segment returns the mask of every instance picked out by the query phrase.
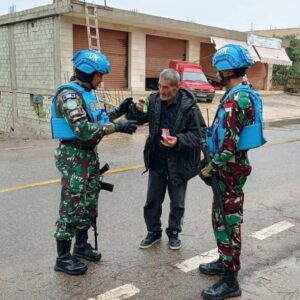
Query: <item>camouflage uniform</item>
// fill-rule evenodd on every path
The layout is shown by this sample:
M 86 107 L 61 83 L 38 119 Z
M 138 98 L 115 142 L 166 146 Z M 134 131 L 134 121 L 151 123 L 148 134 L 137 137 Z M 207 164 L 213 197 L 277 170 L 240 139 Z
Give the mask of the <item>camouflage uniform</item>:
M 251 172 L 251 168 L 246 151 L 237 151 L 237 146 L 240 134 L 243 126 L 251 124 L 254 119 L 254 113 L 251 101 L 248 93 L 240 92 L 231 96 L 225 104 L 225 113 L 224 127 L 226 132 L 223 146 L 218 151 L 213 158 L 209 168 L 212 172 L 216 172 L 219 179 L 221 190 L 224 196 L 224 208 L 227 222 L 232 241 L 232 248 L 230 245 L 227 233 L 225 229 L 222 216 L 218 207 L 217 201 L 214 198 L 212 206 L 212 222 L 215 236 L 217 243 L 220 256 L 226 269 L 231 271 L 240 269 L 241 235 L 241 224 L 243 221 L 243 209 L 244 197 L 243 188 L 246 181 L 247 177 Z
M 59 219 L 57 222 L 57 229 L 54 237 L 59 240 L 71 240 L 74 235 L 76 229 L 89 229 L 93 217 L 97 216 L 98 189 L 97 185 L 98 181 L 98 176 L 96 171 L 99 169 L 99 161 L 96 146 L 105 134 L 104 127 L 98 124 L 93 123 L 88 120 L 87 114 L 83 106 L 83 101 L 79 95 L 71 89 L 64 89 L 57 97 L 56 103 L 58 112 L 65 118 L 78 138 L 77 142 L 84 147 L 75 148 L 61 142 L 55 153 L 55 160 L 57 169 L 61 172 L 61 183 L 62 187 L 59 214 Z

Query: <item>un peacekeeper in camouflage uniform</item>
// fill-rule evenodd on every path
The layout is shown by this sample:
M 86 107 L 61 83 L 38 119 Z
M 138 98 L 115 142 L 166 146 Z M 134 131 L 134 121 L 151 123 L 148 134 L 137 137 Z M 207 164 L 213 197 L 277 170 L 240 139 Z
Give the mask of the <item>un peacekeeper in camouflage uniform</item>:
M 60 143 L 55 152 L 55 163 L 61 174 L 61 183 L 62 187 L 58 221 L 55 236 L 57 243 L 58 256 L 56 260 L 55 271 L 64 272 L 71 275 L 79 275 L 85 273 L 88 267 L 76 257 L 83 258 L 90 261 L 97 261 L 101 260 L 101 254 L 88 243 L 88 232 L 93 218 L 97 216 L 98 186 L 99 175 L 96 173 L 99 169 L 99 160 L 96 146 L 104 136 L 116 132 L 131 134 L 136 131 L 136 125 L 126 120 L 119 120 L 114 123 L 110 122 L 126 112 L 131 103 L 131 98 L 127 99 L 116 109 L 110 115 L 110 120 L 107 124 L 92 122 L 87 110 L 86 104 L 82 96 L 72 88 L 60 88 L 54 100 L 57 110 L 57 114 L 64 118 L 75 135 L 74 139 L 60 139 Z M 103 75 L 109 73 L 110 69 L 109 61 L 102 53 L 92 50 L 82 50 L 74 56 L 73 61 L 75 72 L 72 82 L 83 88 L 95 98 L 94 90 L 99 86 L 102 81 Z M 73 255 L 70 254 L 71 242 L 74 235 L 76 236 Z
M 220 281 L 210 287 L 206 288 L 202 291 L 202 296 L 206 299 L 223 299 L 240 296 L 241 292 L 237 279 L 237 273 L 240 268 L 241 240 L 241 225 L 243 221 L 243 211 L 244 195 L 243 188 L 247 179 L 251 172 L 251 168 L 247 153 L 247 151 L 237 151 L 237 146 L 242 129 L 246 125 L 252 124 L 254 119 L 254 109 L 248 93 L 241 91 L 241 92 L 231 94 L 224 105 L 225 111 L 225 117 L 223 127 L 225 130 L 225 137 L 222 147 L 218 149 L 211 161 L 201 172 L 204 177 L 209 178 L 212 174 L 216 173 L 219 180 L 221 190 L 224 197 L 224 207 L 227 223 L 231 237 L 232 245 L 230 244 L 229 239 L 217 201 L 214 199 L 212 207 L 212 222 L 219 253 L 219 260 L 206 264 L 201 264 L 199 267 L 200 272 L 207 275 L 223 275 Z M 227 45 L 217 51 L 214 56 L 213 63 L 218 70 L 221 82 L 228 90 L 221 101 L 224 99 L 231 89 L 239 85 L 246 84 L 243 80 L 246 70 L 253 62 L 247 50 L 236 45 Z

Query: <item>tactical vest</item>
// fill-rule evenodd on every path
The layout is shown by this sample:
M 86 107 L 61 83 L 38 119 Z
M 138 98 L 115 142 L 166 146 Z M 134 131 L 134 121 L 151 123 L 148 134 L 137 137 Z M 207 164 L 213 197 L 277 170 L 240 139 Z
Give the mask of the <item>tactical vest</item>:
M 51 121 L 52 139 L 58 139 L 65 140 L 76 139 L 76 136 L 68 123 L 63 116 L 58 116 L 57 111 L 57 105 L 56 101 L 57 97 L 62 90 L 67 89 L 71 89 L 77 92 L 83 100 L 84 104 L 84 108 L 88 116 L 90 122 L 97 123 L 103 125 L 109 123 L 109 118 L 107 114 L 103 108 L 101 108 L 101 103 L 97 96 L 95 92 L 91 91 L 87 91 L 85 88 L 74 82 L 70 82 L 60 86 L 57 91 L 53 99 L 51 107 Z
M 255 91 L 251 89 L 249 85 L 238 85 L 229 91 L 229 93 L 222 99 L 214 121 L 211 127 L 207 129 L 207 134 L 206 138 L 207 144 L 212 154 L 215 154 L 222 146 L 224 142 L 225 136 L 225 130 L 224 126 L 225 116 L 225 105 L 230 97 L 234 94 L 241 92 L 245 92 L 249 94 L 253 107 L 255 115 L 254 123 L 250 125 L 245 125 L 242 129 L 239 139 L 237 147 L 237 151 L 247 150 L 259 147 L 266 143 L 266 140 L 263 133 L 263 106 L 261 96 Z

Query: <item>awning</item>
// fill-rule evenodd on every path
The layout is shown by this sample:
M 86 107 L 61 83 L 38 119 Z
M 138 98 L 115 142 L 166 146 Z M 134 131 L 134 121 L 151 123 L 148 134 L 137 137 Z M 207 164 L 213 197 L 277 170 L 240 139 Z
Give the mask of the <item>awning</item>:
M 248 45 L 245 41 L 236 40 L 223 38 L 217 37 L 212 37 L 213 42 L 215 43 L 216 47 L 217 50 L 227 44 L 237 44 L 242 46 L 246 48 L 249 52 L 255 62 L 260 61 L 260 59 L 257 54 L 253 47 Z
M 254 46 L 256 50 L 259 55 L 261 63 L 265 63 L 279 65 L 284 65 L 291 66 L 292 64 L 292 62 L 288 56 L 284 48 L 278 49 L 273 49 L 255 46 Z

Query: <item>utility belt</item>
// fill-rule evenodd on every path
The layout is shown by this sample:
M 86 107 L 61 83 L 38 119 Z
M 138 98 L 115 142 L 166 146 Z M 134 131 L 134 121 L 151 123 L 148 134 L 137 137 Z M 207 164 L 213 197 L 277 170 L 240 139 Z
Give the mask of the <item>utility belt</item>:
M 59 142 L 61 143 L 59 144 L 71 147 L 82 150 L 94 150 L 94 148 L 95 148 L 97 144 L 93 146 L 91 145 L 85 145 L 81 143 L 79 142 L 81 141 L 75 140 L 63 140 Z

